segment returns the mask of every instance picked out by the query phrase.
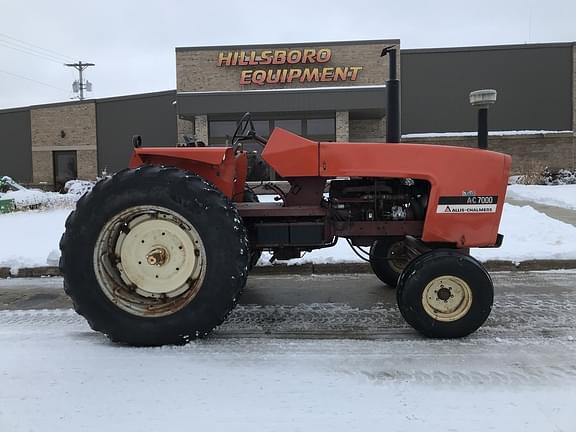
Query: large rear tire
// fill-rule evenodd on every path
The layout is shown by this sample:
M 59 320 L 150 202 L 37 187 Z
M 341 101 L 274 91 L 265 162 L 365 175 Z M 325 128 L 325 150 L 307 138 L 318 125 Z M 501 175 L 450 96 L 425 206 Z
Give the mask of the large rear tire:
M 400 311 L 408 324 L 427 337 L 436 338 L 457 338 L 466 336 L 477 330 L 489 316 L 493 302 L 493 285 L 489 274 L 479 262 L 473 258 L 457 251 L 441 249 L 428 252 L 415 258 L 404 270 L 398 282 L 397 291 L 397 300 Z
M 174 168 L 148 166 L 124 170 L 96 184 L 92 191 L 81 198 L 66 222 L 66 230 L 60 242 L 61 254 L 60 268 L 64 276 L 65 291 L 73 300 L 75 310 L 86 318 L 92 329 L 106 334 L 111 340 L 137 346 L 152 346 L 168 344 L 181 344 L 206 335 L 223 321 L 234 307 L 246 282 L 249 257 L 246 232 L 235 207 L 222 193 L 196 175 Z

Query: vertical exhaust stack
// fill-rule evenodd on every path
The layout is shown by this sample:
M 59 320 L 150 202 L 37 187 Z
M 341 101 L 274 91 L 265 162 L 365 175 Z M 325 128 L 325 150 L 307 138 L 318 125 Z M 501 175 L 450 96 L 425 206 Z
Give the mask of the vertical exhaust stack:
M 478 108 L 478 148 L 483 149 L 488 149 L 488 108 L 496 102 L 497 96 L 497 91 L 492 89 L 484 89 L 471 92 L 469 95 L 470 104 L 474 107 Z
M 394 45 L 383 48 L 381 55 L 382 57 L 388 55 L 389 57 L 389 75 L 386 84 L 387 103 L 386 104 L 387 127 L 386 134 L 386 141 L 392 143 L 399 143 L 401 136 L 400 102 L 400 82 L 397 76 L 397 47 Z

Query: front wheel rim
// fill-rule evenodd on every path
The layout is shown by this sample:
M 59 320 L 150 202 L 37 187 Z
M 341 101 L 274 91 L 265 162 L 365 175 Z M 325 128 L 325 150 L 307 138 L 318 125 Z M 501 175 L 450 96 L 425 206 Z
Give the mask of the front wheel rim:
M 389 248 L 387 256 L 388 262 L 389 267 L 395 272 L 399 274 L 402 272 L 407 265 L 409 261 L 409 259 L 406 253 L 406 249 L 404 241 L 399 241 L 392 244 Z
M 206 271 L 206 255 L 204 245 L 198 232 L 181 214 L 166 208 L 157 206 L 135 206 L 127 209 L 112 217 L 103 227 L 97 239 L 93 257 L 95 274 L 101 289 L 108 299 L 121 309 L 134 315 L 144 317 L 160 317 L 172 314 L 189 304 L 197 295 L 203 282 Z
M 426 313 L 435 320 L 443 322 L 452 322 L 460 319 L 468 313 L 472 305 L 473 298 L 471 289 L 468 283 L 459 277 L 446 275 L 435 278 L 426 285 L 422 294 L 422 305 Z

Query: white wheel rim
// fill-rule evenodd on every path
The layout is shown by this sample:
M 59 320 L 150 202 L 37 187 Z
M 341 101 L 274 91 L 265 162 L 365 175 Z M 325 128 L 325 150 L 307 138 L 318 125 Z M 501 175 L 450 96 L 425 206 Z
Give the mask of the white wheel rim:
M 183 308 L 196 296 L 202 284 L 206 268 L 206 257 L 203 243 L 197 231 L 183 216 L 166 208 L 154 206 L 140 206 L 127 209 L 116 215 L 105 224 L 98 238 L 94 252 L 94 266 L 97 279 L 104 294 L 121 309 L 138 316 L 157 317 L 169 315 Z
M 428 283 L 425 288 L 422 295 L 422 304 L 424 309 L 428 315 L 438 321 L 447 322 L 455 321 L 461 318 L 467 314 L 471 307 L 473 298 L 470 286 L 463 280 L 455 276 L 446 276 L 437 277 Z

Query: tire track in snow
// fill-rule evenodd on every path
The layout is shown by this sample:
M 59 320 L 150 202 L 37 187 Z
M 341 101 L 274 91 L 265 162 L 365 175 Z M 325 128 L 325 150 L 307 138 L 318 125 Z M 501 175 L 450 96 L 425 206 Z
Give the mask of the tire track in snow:
M 447 372 L 440 370 L 389 370 L 381 372 L 359 372 L 370 381 L 379 384 L 384 384 L 390 381 L 433 385 L 438 387 L 443 385 L 450 386 L 458 385 L 467 386 L 507 386 L 530 385 L 551 385 L 561 383 L 567 380 L 576 380 L 576 366 L 532 366 L 515 369 L 493 370 L 480 371 L 476 370 L 459 370 Z
M 266 337 L 318 339 L 348 338 L 353 339 L 416 339 L 421 338 L 405 322 L 396 308 L 385 305 L 376 305 L 371 308 L 355 308 L 341 304 L 306 304 L 293 306 L 277 306 L 241 305 L 236 308 L 225 323 L 215 330 L 214 336 L 219 338 L 234 337 Z M 496 301 L 492 314 L 485 324 L 471 338 L 532 338 L 576 337 L 576 305 L 550 296 L 545 301 L 541 298 L 535 303 L 508 296 Z M 45 333 L 57 331 L 85 331 L 90 329 L 83 319 L 70 309 L 51 310 L 0 311 L 0 333 L 16 331 Z

